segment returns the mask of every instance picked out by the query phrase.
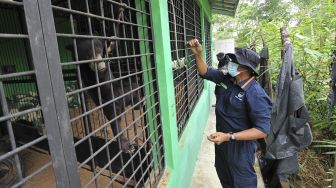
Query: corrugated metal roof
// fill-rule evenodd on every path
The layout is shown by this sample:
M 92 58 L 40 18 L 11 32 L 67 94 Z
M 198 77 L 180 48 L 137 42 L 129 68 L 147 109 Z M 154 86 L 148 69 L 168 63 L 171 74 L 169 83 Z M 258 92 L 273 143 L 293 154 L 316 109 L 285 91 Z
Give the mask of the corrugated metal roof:
M 211 7 L 212 9 L 212 13 L 215 14 L 219 14 L 231 16 L 234 16 L 239 2 L 239 0 L 210 0 Z

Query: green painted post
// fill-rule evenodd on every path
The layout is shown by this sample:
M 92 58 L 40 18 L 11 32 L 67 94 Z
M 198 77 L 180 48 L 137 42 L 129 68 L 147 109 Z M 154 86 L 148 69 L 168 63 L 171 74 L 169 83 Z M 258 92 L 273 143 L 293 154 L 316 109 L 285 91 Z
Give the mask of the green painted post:
M 171 60 L 170 36 L 169 29 L 168 4 L 167 0 L 152 0 L 151 3 L 153 29 L 154 37 L 155 55 L 157 66 L 157 70 L 158 88 L 159 92 L 161 117 L 163 130 L 163 137 L 164 143 L 166 164 L 168 169 L 172 169 L 175 167 L 178 154 L 178 137 L 177 133 L 176 110 L 174 88 L 172 67 Z
M 150 111 L 146 116 L 146 119 L 149 125 L 149 131 L 147 135 L 148 137 L 153 134 L 155 134 L 149 138 L 152 144 L 152 156 L 154 159 L 154 168 L 156 169 L 159 164 L 159 154 L 158 156 L 159 146 L 158 142 L 159 140 L 158 135 L 158 131 L 154 131 L 157 126 L 157 122 L 155 121 L 156 109 L 152 107 L 155 105 L 155 97 L 151 94 L 155 93 L 154 88 L 154 83 L 148 84 L 153 80 L 152 69 L 152 65 L 151 59 L 149 55 L 142 55 L 141 60 L 142 70 L 146 70 L 143 74 L 144 83 L 146 84 L 145 89 L 145 94 L 148 98 L 146 100 L 145 109 Z M 146 54 L 150 53 L 149 34 L 148 28 L 144 27 L 138 27 L 139 38 L 143 40 L 140 41 L 140 54 Z M 147 15 L 143 15 L 145 13 L 137 11 L 137 23 L 140 23 L 142 25 L 148 25 Z M 144 11 L 146 7 L 145 6 L 145 0 L 137 0 L 136 3 L 136 9 L 139 10 Z
M 206 16 L 211 17 L 211 8 L 208 0 L 198 0 L 200 6 L 202 10 L 202 12 L 203 10 L 205 14 L 203 15 Z

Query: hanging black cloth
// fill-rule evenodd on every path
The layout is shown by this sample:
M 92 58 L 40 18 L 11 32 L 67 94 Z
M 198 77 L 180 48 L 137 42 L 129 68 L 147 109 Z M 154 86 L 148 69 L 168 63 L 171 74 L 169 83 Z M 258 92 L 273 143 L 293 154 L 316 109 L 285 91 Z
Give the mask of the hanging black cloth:
M 293 174 L 297 173 L 299 169 L 297 155 L 298 151 L 310 145 L 312 141 L 312 135 L 310 127 L 308 123 L 309 119 L 308 111 L 304 103 L 303 81 L 294 66 L 293 59 L 293 50 L 291 44 L 285 47 L 281 71 L 276 84 L 275 93 L 276 98 L 272 108 L 271 125 L 271 130 L 266 142 L 267 146 L 265 157 L 266 159 L 266 163 L 264 167 L 262 167 L 262 172 L 268 186 L 273 186 L 274 179 L 276 178 L 278 183 L 289 182 L 289 177 Z
M 310 145 L 312 141 L 312 135 L 310 127 L 308 123 L 309 119 L 308 111 L 304 103 L 303 81 L 302 79 L 296 70 L 293 63 L 292 46 L 288 45 L 285 50 L 283 65 L 278 79 L 275 92 L 276 98 L 272 111 L 271 124 L 271 131 L 267 139 L 267 147 L 266 158 L 273 159 L 281 159 L 293 156 L 295 154 L 300 150 Z

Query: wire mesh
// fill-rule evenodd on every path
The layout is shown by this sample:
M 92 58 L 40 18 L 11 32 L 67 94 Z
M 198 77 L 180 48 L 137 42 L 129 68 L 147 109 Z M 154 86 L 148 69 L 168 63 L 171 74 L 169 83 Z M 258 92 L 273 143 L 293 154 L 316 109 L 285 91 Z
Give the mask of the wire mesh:
M 48 176 L 48 182 L 55 187 L 56 183 L 51 158 L 47 151 L 40 148 L 48 148 L 47 138 L 48 134 L 45 128 L 45 120 L 42 111 L 41 101 L 37 79 L 34 65 L 36 62 L 33 58 L 29 34 L 27 28 L 27 23 L 25 19 L 25 10 L 22 2 L 18 1 L 0 1 L 0 22 L 2 25 L 0 28 L 0 99 L 1 106 L 0 115 L 0 187 L 28 187 L 45 186 L 44 176 Z
M 196 31 L 196 35 L 198 39 L 201 39 L 202 38 L 202 34 L 201 17 L 201 11 L 200 7 L 196 4 L 195 11 L 195 15 Z M 204 88 L 204 83 L 202 78 L 197 74 L 198 86 L 198 95 L 200 95 Z
M 171 48 L 173 68 L 175 98 L 178 133 L 180 138 L 189 118 L 203 88 L 203 82 L 197 73 L 195 62 L 195 58 L 189 47 L 186 46 L 186 42 L 192 38 L 196 38 L 201 42 L 201 26 L 200 9 L 195 0 L 187 0 L 183 1 L 177 0 L 168 0 L 168 6 Z
M 212 65 L 212 61 L 211 46 L 211 32 L 210 23 L 208 19 L 206 17 L 204 22 L 205 28 L 205 39 L 206 55 L 206 63 L 210 66 Z
M 198 74 L 196 68 L 195 58 L 194 55 L 189 55 L 189 59 L 191 59 L 190 63 L 188 67 L 188 96 L 189 102 L 188 107 L 189 115 L 190 115 L 199 97 L 198 90 L 199 85 L 198 84 Z M 186 0 L 185 2 L 184 0 L 185 6 L 185 11 L 186 19 L 186 23 L 188 19 L 191 24 L 186 24 L 186 29 L 188 34 L 188 30 L 193 35 L 195 36 L 188 35 L 186 40 L 189 40 L 194 37 L 196 37 L 200 42 L 201 40 L 201 36 L 198 30 L 197 31 L 197 27 L 198 23 L 199 25 L 201 24 L 196 21 L 200 22 L 200 18 L 196 16 L 196 12 L 200 13 L 200 10 L 198 6 L 194 0 Z M 190 49 L 186 49 L 189 53 L 187 54 L 192 54 L 191 50 Z M 192 11 L 187 12 L 190 8 Z
M 157 183 L 164 166 L 163 148 L 158 96 L 151 23 L 150 1 L 141 0 L 99 1 L 85 0 L 82 4 L 76 0 L 53 2 L 53 8 L 62 66 L 67 93 L 69 112 L 76 150 L 79 170 L 86 175 L 81 177 L 82 187 L 113 187 L 119 185 L 137 187 L 148 185 L 152 186 Z
M 185 45 L 185 37 L 184 24 L 183 1 L 173 0 L 168 0 L 168 5 L 170 33 L 170 41 L 172 50 L 171 51 L 171 55 L 174 61 L 175 60 L 185 57 L 185 49 L 184 51 Z

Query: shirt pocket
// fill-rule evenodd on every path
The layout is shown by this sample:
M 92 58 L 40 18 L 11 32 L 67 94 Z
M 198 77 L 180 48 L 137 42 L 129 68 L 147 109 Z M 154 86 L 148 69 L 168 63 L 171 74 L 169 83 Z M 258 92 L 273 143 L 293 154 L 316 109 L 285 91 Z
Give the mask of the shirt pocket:
M 241 93 L 234 94 L 232 93 L 226 102 L 226 104 L 228 105 L 224 106 L 225 112 L 229 117 L 240 119 L 245 119 L 248 117 L 246 105 L 246 93 L 240 92 Z

